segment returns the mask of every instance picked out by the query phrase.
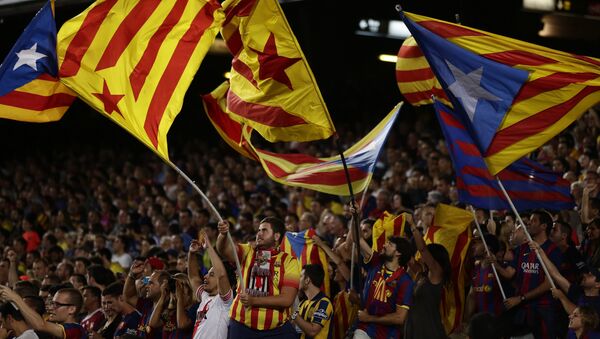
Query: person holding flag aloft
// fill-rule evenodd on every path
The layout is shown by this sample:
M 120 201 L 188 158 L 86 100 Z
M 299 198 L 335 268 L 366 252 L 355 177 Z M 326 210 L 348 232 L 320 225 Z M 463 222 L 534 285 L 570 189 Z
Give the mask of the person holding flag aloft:
M 530 329 L 536 338 L 555 338 L 557 333 L 556 325 L 558 318 L 557 306 L 550 293 L 551 283 L 547 278 L 537 256 L 528 243 L 524 243 L 515 249 L 514 258 L 508 267 L 504 268 L 496 264 L 497 273 L 506 279 L 512 279 L 517 289 L 514 296 L 507 298 L 504 303 L 506 308 L 510 310 L 517 307 L 514 320 L 515 325 L 524 325 Z M 536 210 L 531 214 L 527 228 L 532 240 L 536 242 L 556 267 L 560 267 L 563 258 L 559 248 L 548 239 L 553 223 L 552 218 L 549 213 L 543 210 Z
M 237 294 L 234 299 L 229 314 L 230 318 L 228 338 L 244 339 L 259 338 L 292 338 L 296 336 L 296 331 L 289 321 L 291 316 L 291 308 L 298 292 L 300 271 L 298 262 L 293 256 L 278 250 L 285 233 L 285 226 L 282 220 L 274 217 L 267 217 L 261 221 L 256 236 L 255 247 L 248 244 L 238 244 L 235 248 L 235 253 L 226 240 L 230 225 L 225 221 L 219 222 L 218 229 L 217 250 L 227 260 L 234 263 L 234 255 L 238 255 L 241 265 L 243 281 L 238 285 Z

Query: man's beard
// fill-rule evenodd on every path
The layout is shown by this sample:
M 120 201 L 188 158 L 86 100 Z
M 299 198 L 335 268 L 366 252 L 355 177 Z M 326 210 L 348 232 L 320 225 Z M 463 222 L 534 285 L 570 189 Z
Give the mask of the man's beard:
M 380 256 L 381 260 L 385 263 L 392 262 L 396 258 L 393 256 L 385 254 L 387 253 L 384 253 L 380 254 Z

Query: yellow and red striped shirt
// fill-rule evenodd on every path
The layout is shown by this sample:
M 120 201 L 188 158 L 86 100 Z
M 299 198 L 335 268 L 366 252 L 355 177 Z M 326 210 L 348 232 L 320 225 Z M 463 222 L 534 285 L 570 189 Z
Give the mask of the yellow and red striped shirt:
M 350 295 L 348 291 L 341 291 L 335 296 L 333 301 L 335 310 L 332 323 L 332 339 L 344 339 L 347 331 L 357 318 L 358 304 L 355 304 L 350 301 Z
M 244 287 L 238 285 L 236 296 L 229 313 L 230 318 L 243 324 L 248 327 L 258 330 L 266 330 L 273 329 L 282 325 L 290 318 L 291 312 L 291 308 L 279 309 L 259 307 L 251 307 L 247 308 L 241 303 L 240 296 L 241 290 L 250 287 L 251 273 L 255 249 L 247 244 L 240 244 L 238 247 L 238 255 L 242 262 L 242 268 L 244 280 Z M 269 295 L 274 296 L 279 295 L 285 286 L 299 289 L 300 268 L 297 260 L 292 256 L 283 252 L 279 252 L 275 254 L 268 283 L 272 284 Z

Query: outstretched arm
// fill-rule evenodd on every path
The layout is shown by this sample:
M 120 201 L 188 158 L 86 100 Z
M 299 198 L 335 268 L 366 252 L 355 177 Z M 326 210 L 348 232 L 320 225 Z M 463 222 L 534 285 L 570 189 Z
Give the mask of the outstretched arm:
M 417 249 L 421 255 L 421 259 L 427 267 L 429 271 L 428 276 L 429 279 L 432 284 L 440 284 L 443 280 L 443 270 L 439 263 L 435 260 L 427 248 L 423 236 L 420 231 L 416 226 L 413 219 L 412 215 L 407 214 L 406 220 L 410 225 L 413 236 L 415 243 Z
M 23 299 L 8 287 L 4 286 L 0 286 L 0 298 L 4 301 L 13 302 L 17 309 L 19 309 L 26 323 L 32 328 L 37 331 L 49 333 L 51 336 L 59 338 L 64 338 L 64 329 L 61 325 L 46 321 L 34 310 L 25 303 Z

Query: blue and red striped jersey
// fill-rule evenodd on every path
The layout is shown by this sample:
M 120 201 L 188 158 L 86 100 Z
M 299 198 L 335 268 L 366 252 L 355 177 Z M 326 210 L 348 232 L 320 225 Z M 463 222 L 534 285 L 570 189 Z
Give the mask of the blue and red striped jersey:
M 514 280 L 517 287 L 514 295 L 522 295 L 534 289 L 545 281 L 546 277 L 542 267 L 535 253 L 530 249 L 529 245 L 526 243 L 518 247 L 515 251 L 513 260 L 510 265 L 517 271 Z M 540 246 L 556 267 L 560 267 L 563 260 L 562 254 L 557 246 L 548 239 Z M 555 303 L 549 291 L 534 300 L 530 300 L 523 306 L 528 307 L 547 307 Z

